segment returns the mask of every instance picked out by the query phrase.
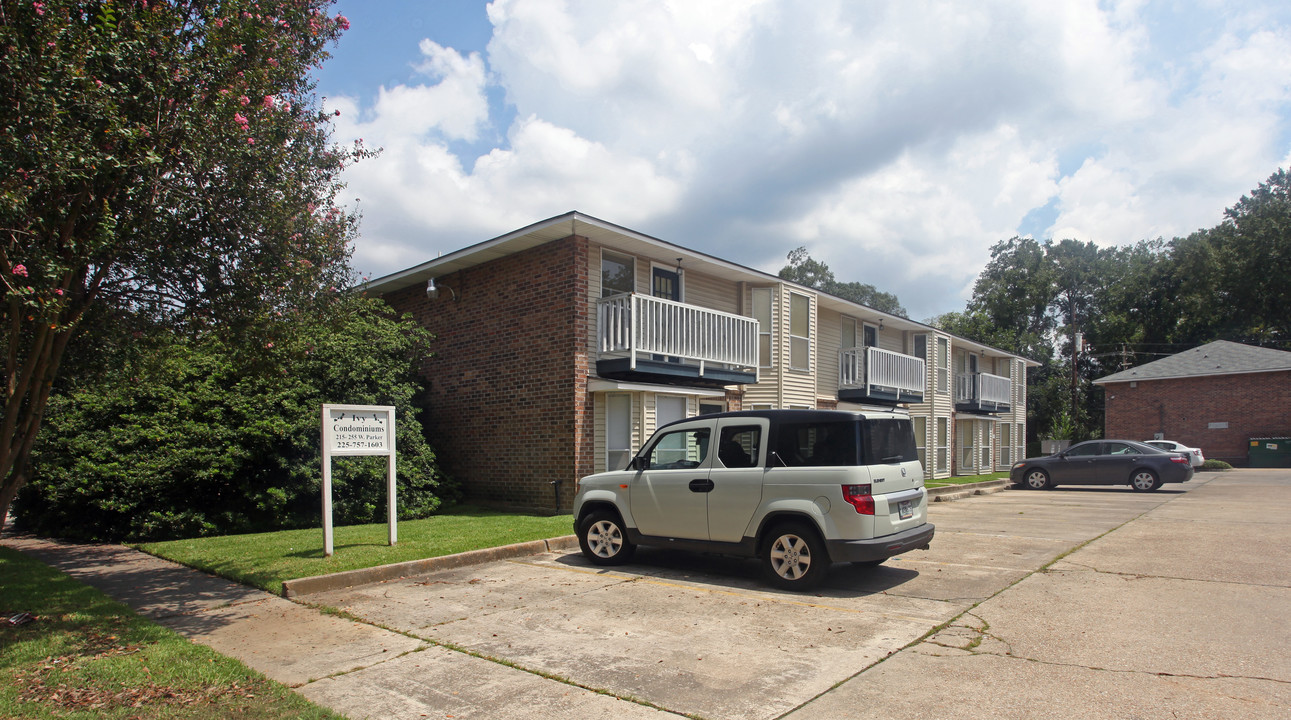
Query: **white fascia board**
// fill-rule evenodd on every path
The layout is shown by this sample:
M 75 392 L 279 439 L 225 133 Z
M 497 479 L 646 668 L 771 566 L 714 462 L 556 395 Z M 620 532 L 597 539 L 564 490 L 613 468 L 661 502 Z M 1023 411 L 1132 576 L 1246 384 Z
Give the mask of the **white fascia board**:
M 597 378 L 593 378 L 588 381 L 588 393 L 611 392 L 652 392 L 657 394 L 680 395 L 703 397 L 725 397 L 725 391 L 699 388 L 692 388 L 669 385 L 659 385 L 644 383 L 631 383 Z

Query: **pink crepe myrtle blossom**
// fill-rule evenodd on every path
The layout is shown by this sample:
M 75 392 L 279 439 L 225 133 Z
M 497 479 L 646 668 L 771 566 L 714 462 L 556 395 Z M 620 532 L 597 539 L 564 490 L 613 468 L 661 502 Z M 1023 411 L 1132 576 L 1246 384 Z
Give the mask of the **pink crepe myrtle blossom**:
M 26 267 L 22 264 L 17 264 L 12 268 L 12 272 L 15 276 L 26 277 L 28 276 L 28 271 Z
M 264 108 L 269 109 L 273 108 L 275 104 L 275 99 L 273 95 L 265 95 L 263 98 L 262 105 Z
M 33 3 L 33 7 L 37 15 L 43 16 L 45 13 L 44 4 L 40 2 Z
M 248 96 L 241 95 L 238 100 L 241 105 L 245 106 L 249 105 L 251 101 Z

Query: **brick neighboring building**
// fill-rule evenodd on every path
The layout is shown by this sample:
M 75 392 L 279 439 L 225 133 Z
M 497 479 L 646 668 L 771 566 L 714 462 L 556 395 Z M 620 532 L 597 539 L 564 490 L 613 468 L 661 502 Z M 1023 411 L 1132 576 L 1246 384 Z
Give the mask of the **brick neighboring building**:
M 1206 458 L 1221 460 L 1237 466 L 1246 466 L 1249 438 L 1291 436 L 1291 352 L 1222 341 L 1218 341 L 1094 381 L 1106 391 L 1105 430 L 1106 437 L 1140 440 L 1151 439 L 1160 433 L 1162 438 L 1201 448 Z
M 369 282 L 366 291 L 414 317 L 436 337 L 419 370 L 427 385 L 424 421 L 443 470 L 462 482 L 469 497 L 494 504 L 569 511 L 579 477 L 623 465 L 661 424 L 701 414 L 740 409 L 906 407 L 914 420 L 918 447 L 929 478 L 1007 469 L 1023 453 L 1028 360 L 892 315 L 573 211 Z

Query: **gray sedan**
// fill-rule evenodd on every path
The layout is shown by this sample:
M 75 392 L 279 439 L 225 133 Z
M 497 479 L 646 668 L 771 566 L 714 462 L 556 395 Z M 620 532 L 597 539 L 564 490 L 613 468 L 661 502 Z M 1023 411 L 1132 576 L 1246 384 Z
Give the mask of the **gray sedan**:
M 1155 491 L 1164 483 L 1178 483 L 1190 480 L 1194 471 L 1186 454 L 1164 451 L 1140 442 L 1124 440 L 1094 440 L 1075 444 L 1064 451 L 1050 456 L 1027 459 L 1014 464 L 1011 470 L 1011 479 L 1015 485 L 1031 489 L 1046 489 L 1061 485 L 1106 485 L 1129 484 L 1135 491 L 1146 492 Z

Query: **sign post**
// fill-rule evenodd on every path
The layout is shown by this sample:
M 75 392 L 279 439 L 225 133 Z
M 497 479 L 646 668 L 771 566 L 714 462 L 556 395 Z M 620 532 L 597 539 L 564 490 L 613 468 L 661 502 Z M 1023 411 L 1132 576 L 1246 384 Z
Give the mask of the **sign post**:
M 392 546 L 397 543 L 395 411 L 392 406 L 342 405 L 324 404 L 322 408 L 322 502 L 325 556 L 330 557 L 334 553 L 331 492 L 331 456 L 386 456 L 388 473 L 387 483 L 388 499 L 388 544 Z

